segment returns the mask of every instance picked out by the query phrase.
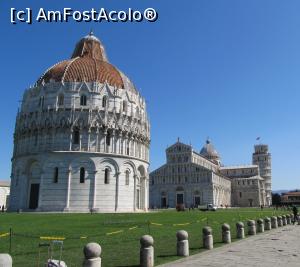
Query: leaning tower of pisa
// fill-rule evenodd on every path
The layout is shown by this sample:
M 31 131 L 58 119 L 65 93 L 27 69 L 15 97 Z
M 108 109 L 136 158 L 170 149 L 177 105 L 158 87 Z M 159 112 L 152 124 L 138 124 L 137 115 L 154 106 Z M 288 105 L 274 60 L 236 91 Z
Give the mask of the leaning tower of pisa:
M 253 165 L 254 164 L 259 166 L 260 174 L 260 176 L 264 179 L 265 193 L 265 197 L 266 197 L 265 201 L 266 205 L 270 205 L 272 204 L 272 200 L 271 177 L 271 153 L 269 153 L 268 145 L 263 144 L 259 144 L 254 146 L 254 150 L 255 150 L 252 156 Z

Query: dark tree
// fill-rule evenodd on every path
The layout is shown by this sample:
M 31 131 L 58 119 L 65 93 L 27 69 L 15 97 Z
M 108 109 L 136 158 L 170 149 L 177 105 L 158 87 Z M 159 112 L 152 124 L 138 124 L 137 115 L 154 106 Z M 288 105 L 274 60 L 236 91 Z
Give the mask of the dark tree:
M 280 194 L 277 193 L 273 194 L 272 192 L 272 204 L 275 205 L 280 205 L 281 203 L 281 198 Z

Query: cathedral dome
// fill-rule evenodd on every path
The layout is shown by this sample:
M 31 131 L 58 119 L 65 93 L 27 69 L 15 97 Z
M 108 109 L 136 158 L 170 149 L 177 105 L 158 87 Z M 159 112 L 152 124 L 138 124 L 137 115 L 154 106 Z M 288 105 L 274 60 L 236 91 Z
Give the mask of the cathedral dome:
M 116 67 L 109 63 L 103 46 L 99 39 L 91 32 L 90 34 L 82 38 L 76 45 L 71 58 L 57 63 L 46 70 L 42 76 L 37 80 L 37 85 L 50 83 L 53 82 L 93 82 L 106 83 L 119 89 L 127 89 L 131 91 L 136 91 L 136 90 L 132 82 L 120 71 Z
M 206 158 L 211 160 L 215 159 L 219 159 L 220 158 L 218 153 L 209 139 L 207 139 L 206 143 L 203 147 L 200 152 L 201 155 Z

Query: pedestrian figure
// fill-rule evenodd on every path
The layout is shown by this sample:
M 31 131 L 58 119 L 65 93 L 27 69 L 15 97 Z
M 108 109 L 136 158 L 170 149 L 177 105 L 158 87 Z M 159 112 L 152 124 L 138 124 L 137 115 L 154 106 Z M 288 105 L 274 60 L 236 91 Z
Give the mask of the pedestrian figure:
M 4 205 L 2 205 L 2 210 L 1 208 L 2 212 L 2 214 L 5 210 L 5 209 Z
M 298 210 L 298 209 L 294 204 L 293 208 L 293 212 L 294 218 L 293 224 L 295 224 L 297 220 Z

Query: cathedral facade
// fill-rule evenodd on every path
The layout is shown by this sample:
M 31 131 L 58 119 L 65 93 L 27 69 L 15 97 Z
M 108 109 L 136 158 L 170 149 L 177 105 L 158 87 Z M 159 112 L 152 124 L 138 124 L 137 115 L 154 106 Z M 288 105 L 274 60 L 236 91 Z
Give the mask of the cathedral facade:
M 271 154 L 269 153 L 267 145 L 255 145 L 255 150 L 253 154 L 253 164 L 241 166 L 222 166 L 219 155 L 209 139 L 199 153 L 194 151 L 191 145 L 186 145 L 178 141 L 174 144 L 166 149 L 166 156 L 167 162 L 159 168 L 150 173 L 150 208 L 173 208 L 182 203 L 186 207 L 194 207 L 209 204 L 220 207 L 230 206 L 243 207 L 267 206 L 271 205 Z
M 24 93 L 21 108 L 17 114 L 14 137 L 14 147 L 12 163 L 10 210 L 59 211 L 85 212 L 89 211 L 102 212 L 119 212 L 146 211 L 148 207 L 149 177 L 148 173 L 149 161 L 150 125 L 147 115 L 145 99 L 139 93 L 132 82 L 119 70 L 108 61 L 104 48 L 100 40 L 91 33 L 78 42 L 70 59 L 59 62 L 46 70 L 33 87 L 27 89 Z

